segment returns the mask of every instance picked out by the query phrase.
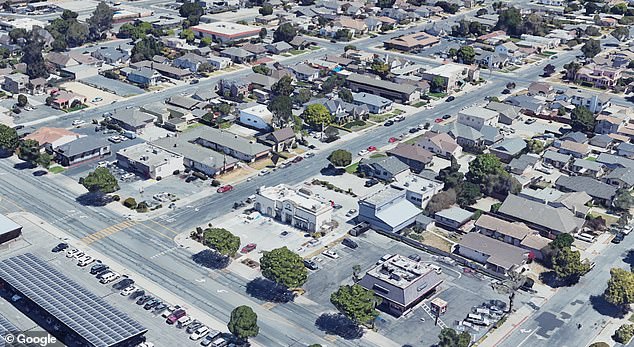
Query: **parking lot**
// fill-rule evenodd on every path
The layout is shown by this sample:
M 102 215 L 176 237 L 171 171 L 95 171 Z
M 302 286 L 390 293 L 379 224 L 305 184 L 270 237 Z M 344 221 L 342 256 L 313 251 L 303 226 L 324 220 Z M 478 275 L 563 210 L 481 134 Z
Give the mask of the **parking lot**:
M 443 271 L 441 275 L 444 281 L 430 298 L 423 301 L 427 303 L 432 299 L 438 297 L 448 302 L 448 311 L 439 318 L 449 327 L 456 328 L 455 322 L 464 320 L 473 307 L 493 299 L 498 299 L 507 302 L 508 299 L 492 290 L 490 279 L 464 273 L 462 267 L 448 265 L 423 252 L 373 232 L 369 231 L 361 236 L 352 239 L 360 246 L 354 250 L 340 244 L 331 248 L 339 255 L 339 259 L 333 259 L 320 255 L 315 259 L 319 266 L 318 270 L 310 271 L 309 279 L 305 286 L 307 298 L 327 307 L 333 307 L 330 303 L 330 295 L 342 285 L 352 283 L 353 266 L 357 265 L 361 266 L 361 275 L 374 266 L 381 257 L 387 254 L 398 254 L 406 256 L 413 254 L 420 255 L 422 263 L 430 263 L 441 267 Z M 403 345 L 407 344 L 415 346 L 431 345 L 436 343 L 440 327 L 435 326 L 431 316 L 423 310 L 423 306 L 419 305 L 407 314 L 398 318 L 382 312 L 377 320 L 377 325 L 379 333 Z M 477 333 L 472 330 L 468 330 L 472 335 Z M 484 333 L 485 329 L 481 329 L 480 335 Z
M 144 90 L 136 86 L 117 80 L 107 78 L 101 75 L 97 75 L 84 78 L 82 80 L 84 83 L 104 89 L 119 96 L 124 97 L 141 94 L 145 92 Z
M 106 105 L 121 99 L 122 98 L 116 95 L 88 85 L 83 83 L 72 81 L 74 82 L 66 82 L 60 86 L 65 89 L 86 97 L 86 104 L 90 106 L 99 106 Z M 100 85 L 96 84 L 98 86 Z

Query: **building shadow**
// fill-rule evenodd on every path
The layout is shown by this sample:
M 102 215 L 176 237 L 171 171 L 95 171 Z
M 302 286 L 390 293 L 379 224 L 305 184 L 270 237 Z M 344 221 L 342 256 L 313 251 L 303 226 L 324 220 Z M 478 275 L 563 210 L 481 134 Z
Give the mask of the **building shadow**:
M 214 251 L 210 249 L 207 249 L 192 255 L 192 260 L 197 264 L 210 269 L 224 269 L 229 265 L 231 260 L 230 257 L 224 256 L 219 253 Z
M 363 335 L 363 329 L 349 318 L 340 313 L 324 313 L 318 317 L 315 323 L 316 327 L 327 334 L 339 336 L 347 340 L 360 339 Z
M 285 287 L 265 278 L 259 277 L 247 283 L 246 288 L 246 293 L 253 297 L 264 301 L 278 303 L 285 303 L 294 301 L 296 295 Z

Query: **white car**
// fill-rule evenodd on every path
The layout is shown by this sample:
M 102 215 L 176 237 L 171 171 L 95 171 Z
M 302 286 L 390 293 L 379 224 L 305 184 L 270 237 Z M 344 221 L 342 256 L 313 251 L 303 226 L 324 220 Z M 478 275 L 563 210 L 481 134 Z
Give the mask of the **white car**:
M 137 287 L 133 285 L 131 285 L 123 289 L 120 293 L 123 296 L 127 296 L 131 294 L 132 293 L 137 290 Z
M 184 327 L 185 327 L 192 323 L 193 319 L 189 316 L 184 316 L 177 320 L 177 326 L 181 328 Z
M 204 325 L 200 327 L 191 334 L 189 338 L 195 341 L 200 339 L 207 335 L 209 332 L 209 327 L 208 327 Z
M 120 274 L 119 274 L 115 272 L 111 272 L 100 279 L 100 283 L 105 284 L 112 282 L 120 278 Z
M 107 161 L 100 161 L 96 164 L 98 164 L 98 167 L 105 167 L 109 164 L 108 163 Z
M 266 169 L 261 170 L 258 174 L 260 176 L 264 176 L 270 174 L 270 171 Z
M 66 257 L 71 258 L 73 258 L 75 254 L 82 252 L 79 249 L 75 248 L 72 249 L 69 249 L 66 253 Z
M 80 125 L 85 123 L 85 121 L 83 120 L 77 119 L 73 121 L 72 124 L 74 126 Z
M 85 253 L 80 251 L 80 252 L 73 254 L 73 258 L 78 259 L 79 259 L 85 256 Z
M 333 259 L 338 259 L 340 257 L 335 251 L 329 250 L 325 250 L 327 251 L 322 252 L 323 255 Z
M 144 342 L 140 344 L 136 347 L 154 347 L 155 345 L 153 343 L 149 342 Z
M 78 261 L 77 265 L 81 267 L 84 267 L 94 262 L 95 262 L 95 260 L 92 256 L 86 255 L 83 257 L 78 259 Z
M 364 150 L 359 151 L 358 154 L 360 156 L 364 156 L 370 153 L 369 152 L 369 151 L 364 149 Z
M 548 174 L 552 174 L 554 172 L 553 169 L 552 169 L 545 167 L 538 167 L 535 169 L 543 173 Z

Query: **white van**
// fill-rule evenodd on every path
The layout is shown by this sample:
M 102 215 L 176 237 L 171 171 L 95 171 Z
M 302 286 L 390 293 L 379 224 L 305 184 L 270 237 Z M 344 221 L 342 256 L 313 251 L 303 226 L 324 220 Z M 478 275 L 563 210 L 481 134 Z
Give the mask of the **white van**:
M 440 275 L 442 272 L 442 267 L 441 269 L 438 265 L 432 264 L 427 264 L 427 267 L 433 270 L 435 273 Z
M 120 276 L 121 275 L 115 272 L 110 272 L 112 273 L 107 274 L 103 277 L 100 279 L 100 283 L 105 284 L 109 283 L 119 278 Z
M 591 243 L 595 242 L 595 237 L 592 235 L 585 233 L 579 233 L 575 235 L 576 238 L 583 241 Z

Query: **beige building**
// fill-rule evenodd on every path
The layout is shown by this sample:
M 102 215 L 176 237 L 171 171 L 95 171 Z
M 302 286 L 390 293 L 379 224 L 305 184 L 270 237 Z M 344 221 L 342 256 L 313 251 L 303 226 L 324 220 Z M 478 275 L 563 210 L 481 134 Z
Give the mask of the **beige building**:
M 263 186 L 258 189 L 255 200 L 255 209 L 259 211 L 263 215 L 272 217 L 276 220 L 291 225 L 296 228 L 313 232 L 320 231 L 325 225 L 331 221 L 333 209 L 331 205 L 317 200 L 310 191 L 304 188 L 299 189 L 295 189 L 283 184 L 272 187 L 267 187 Z
M 428 70 L 423 73 L 423 79 L 431 83 L 437 76 L 443 80 L 444 91 L 449 93 L 456 89 L 461 88 L 465 83 L 479 79 L 479 67 L 461 64 L 448 63 Z

